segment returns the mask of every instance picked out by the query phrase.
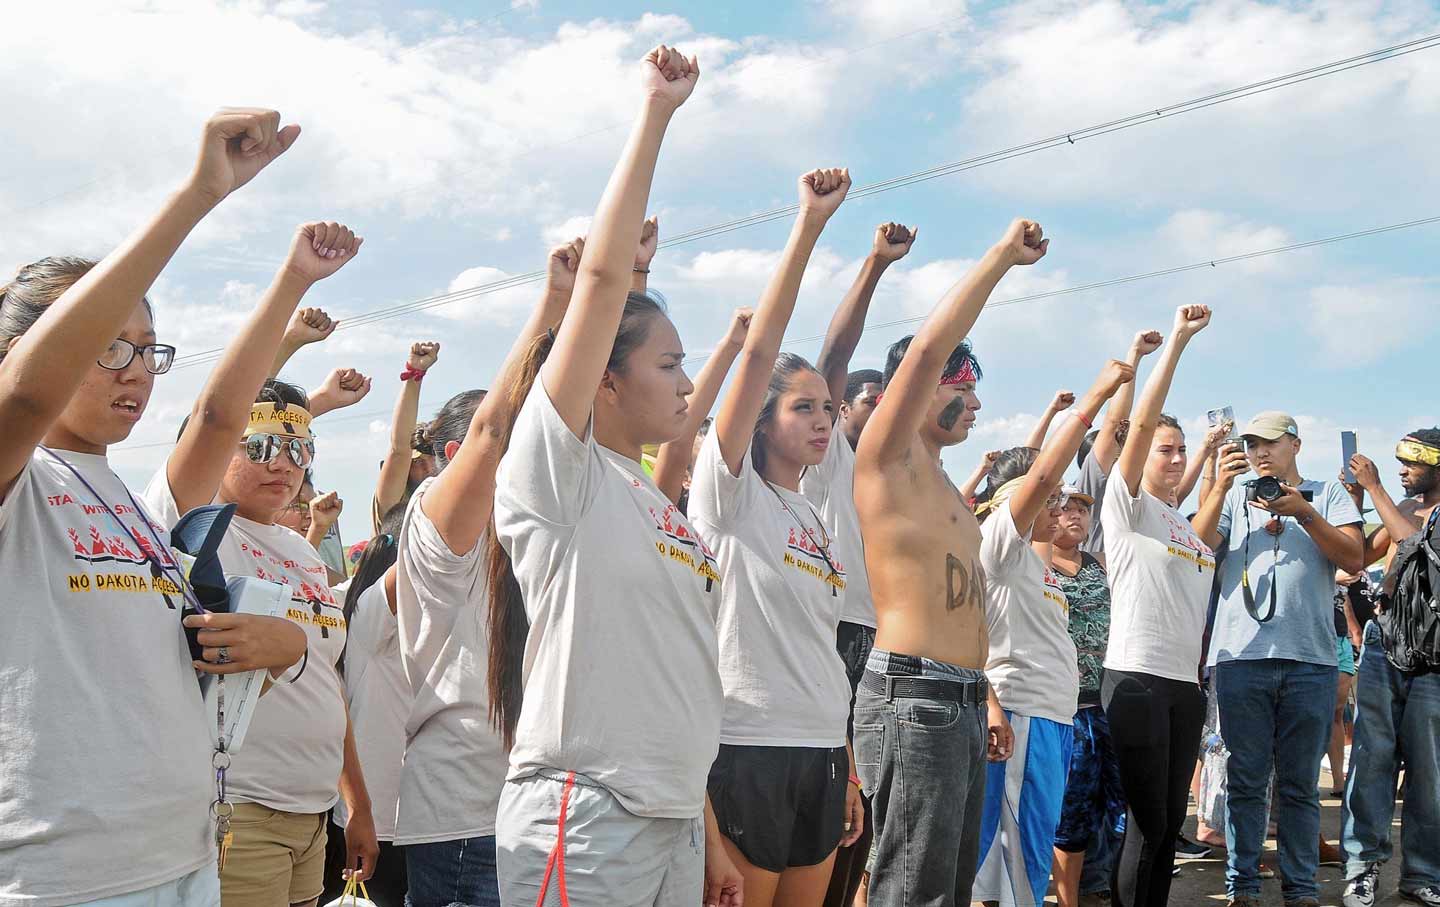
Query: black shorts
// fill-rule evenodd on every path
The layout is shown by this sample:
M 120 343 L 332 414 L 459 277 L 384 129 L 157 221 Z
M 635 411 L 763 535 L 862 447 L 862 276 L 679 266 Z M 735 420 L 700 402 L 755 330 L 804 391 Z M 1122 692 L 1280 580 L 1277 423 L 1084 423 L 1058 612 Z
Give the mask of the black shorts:
M 822 863 L 835 850 L 842 836 L 849 769 L 846 747 L 826 748 L 722 745 L 708 777 L 708 791 L 720 830 L 755 867 L 772 872 Z

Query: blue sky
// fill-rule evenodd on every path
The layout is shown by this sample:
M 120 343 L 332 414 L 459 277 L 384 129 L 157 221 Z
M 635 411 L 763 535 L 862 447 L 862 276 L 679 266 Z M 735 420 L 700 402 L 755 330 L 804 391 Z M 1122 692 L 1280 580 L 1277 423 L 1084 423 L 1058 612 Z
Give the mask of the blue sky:
M 863 185 L 1440 31 L 1440 7 L 1428 2 L 1120 2 L 1116 0 L 907 4 L 869 0 L 797 0 L 791 3 L 353 3 L 160 1 L 26 6 L 0 37 L 0 97 L 13 115 L 0 122 L 0 268 L 56 253 L 102 254 L 146 215 L 187 170 L 198 125 L 218 105 L 266 104 L 306 129 L 292 153 L 198 230 L 155 288 L 162 337 L 190 353 L 215 347 L 243 320 L 303 219 L 342 219 L 368 238 L 362 256 L 306 299 L 340 318 L 541 267 L 549 244 L 583 230 L 634 110 L 633 62 L 660 39 L 699 52 L 705 77 L 670 132 L 652 197 L 664 237 L 791 203 L 795 176 L 815 166 L 848 166 Z M 790 337 L 820 335 L 880 221 L 899 220 L 923 228 L 914 252 L 881 283 L 871 321 L 921 316 L 1016 214 L 1040 219 L 1054 240 L 1048 259 L 1004 282 L 995 298 L 1041 292 L 1439 214 L 1440 49 L 845 204 L 829 226 L 808 275 Z M 1438 422 L 1427 353 L 1435 344 L 1437 225 L 1260 260 L 993 310 L 976 327 L 984 406 L 974 439 L 945 458 L 958 480 L 985 449 L 1017 445 L 1057 387 L 1081 391 L 1139 328 L 1167 329 L 1175 305 L 1201 301 L 1216 308 L 1214 324 L 1187 352 L 1168 408 L 1193 424 L 1212 406 L 1288 409 L 1302 420 L 1304 473 L 1329 478 L 1338 468 L 1338 431 L 1353 427 L 1387 474 L 1394 442 L 1407 430 Z M 536 289 L 525 287 L 346 332 L 300 355 L 286 375 L 312 386 L 333 366 L 355 366 L 376 379 L 370 398 L 320 424 L 319 482 L 346 497 L 345 536 L 358 539 L 405 348 L 412 339 L 441 339 L 441 361 L 425 384 L 422 414 L 461 389 L 487 385 Z M 721 333 L 733 307 L 754 302 L 789 227 L 781 221 L 662 251 L 653 268 L 689 350 L 704 352 Z M 147 417 L 113 459 L 123 475 L 140 482 L 157 468 L 205 370 L 191 367 L 163 379 Z M 876 366 L 899 328 L 867 333 L 853 365 Z

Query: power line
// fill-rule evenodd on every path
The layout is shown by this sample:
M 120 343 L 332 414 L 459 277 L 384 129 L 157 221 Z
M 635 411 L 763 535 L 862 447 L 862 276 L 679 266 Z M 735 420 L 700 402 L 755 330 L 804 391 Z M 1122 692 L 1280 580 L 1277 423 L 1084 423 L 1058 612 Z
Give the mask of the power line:
M 1196 262 L 1189 264 L 1053 290 L 990 302 L 985 306 L 987 310 L 1137 282 L 1243 261 L 1301 250 L 1355 239 L 1428 225 L 1440 222 L 1440 215 L 1373 228 Z M 866 331 L 923 322 L 929 314 L 866 325 Z M 781 344 L 787 346 L 824 341 L 825 334 L 784 340 Z M 706 360 L 710 353 L 687 357 L 685 364 Z
M 1212 93 L 1037 140 L 851 189 L 850 198 L 862 198 L 1086 140 L 1299 84 L 1440 46 L 1440 34 L 1433 34 L 1377 50 Z M 338 330 L 345 330 L 542 281 L 546 272 L 541 269 L 461 290 L 434 295 L 365 313 L 343 320 Z M 791 205 L 680 234 L 660 244 L 663 249 L 744 229 L 788 217 L 798 211 L 798 205 Z M 224 351 L 221 347 L 181 357 L 176 366 L 183 368 L 215 360 Z

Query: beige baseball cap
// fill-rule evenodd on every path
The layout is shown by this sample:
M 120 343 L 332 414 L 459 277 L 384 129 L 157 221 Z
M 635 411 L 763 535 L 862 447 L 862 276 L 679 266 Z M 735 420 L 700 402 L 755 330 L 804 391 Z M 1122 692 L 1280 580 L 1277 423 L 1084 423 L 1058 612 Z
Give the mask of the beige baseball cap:
M 1241 432 L 1242 437 L 1255 437 L 1269 441 L 1277 440 L 1287 434 L 1299 438 L 1298 425 L 1291 416 L 1281 411 L 1266 411 L 1253 416 Z

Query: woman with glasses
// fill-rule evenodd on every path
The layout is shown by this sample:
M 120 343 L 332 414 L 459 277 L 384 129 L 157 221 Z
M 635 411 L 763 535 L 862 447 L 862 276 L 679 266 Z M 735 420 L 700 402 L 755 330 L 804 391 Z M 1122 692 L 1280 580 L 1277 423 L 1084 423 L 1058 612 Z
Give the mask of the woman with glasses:
M 127 438 L 146 410 L 157 376 L 169 370 L 175 348 L 157 342 L 156 319 L 145 294 L 189 233 L 212 209 L 286 150 L 300 132 L 271 110 L 226 109 L 206 122 L 196 168 L 153 217 L 101 262 L 55 256 L 25 266 L 0 293 L 0 570 L 5 576 L 0 633 L 0 902 L 36 905 L 138 903 L 220 904 L 215 865 L 210 729 L 194 671 L 222 674 L 268 668 L 274 676 L 303 658 L 304 631 L 281 618 L 211 613 L 183 620 L 198 628 L 205 661 L 193 662 L 181 626 L 187 590 L 166 528 L 110 468 L 106 451 Z M 216 484 L 186 473 L 177 477 L 176 491 L 184 500 L 209 502 Z
M 1132 366 L 1112 360 L 1043 448 L 1017 447 L 1000 453 L 989 475 L 990 495 L 983 515 L 980 557 L 986 576 L 986 614 L 989 648 L 985 672 L 993 693 L 991 707 L 998 703 L 1013 733 L 1012 757 L 988 765 L 980 834 L 980 856 L 972 897 L 1006 906 L 1044 903 L 1073 745 L 1073 720 L 1079 693 L 1077 652 L 1068 630 L 1068 604 L 1057 575 L 1050 567 L 1050 547 L 1058 531 L 1065 503 L 1062 475 L 1106 401 L 1135 376 Z
M 309 646 L 303 675 L 296 683 L 271 689 L 252 720 L 243 748 L 235 754 L 228 775 L 229 795 L 234 802 L 233 839 L 220 872 L 225 907 L 306 903 L 322 893 L 327 813 L 337 800 L 336 779 L 347 806 L 348 867 L 364 878 L 373 872 L 378 848 L 368 799 L 355 750 L 336 665 L 345 644 L 347 621 L 328 581 L 325 564 L 306 539 L 276 521 L 295 498 L 315 455 L 308 396 L 300 388 L 266 377 L 291 314 L 311 285 L 339 271 L 360 249 L 361 239 L 339 223 L 310 223 L 299 228 L 287 258 L 251 319 L 211 375 L 174 449 L 145 492 L 148 504 L 171 526 L 190 508 L 213 502 L 235 504 L 238 510 L 218 551 L 226 574 L 253 577 L 290 586 L 290 605 L 284 616 L 305 630 Z

